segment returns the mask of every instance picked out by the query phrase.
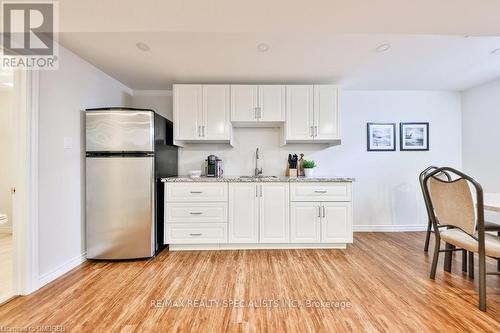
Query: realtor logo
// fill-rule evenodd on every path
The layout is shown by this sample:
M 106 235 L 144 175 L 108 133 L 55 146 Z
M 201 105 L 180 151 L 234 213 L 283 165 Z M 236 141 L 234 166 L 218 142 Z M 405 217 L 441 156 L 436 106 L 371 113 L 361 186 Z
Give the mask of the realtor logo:
M 4 1 L 2 4 L 2 20 L 3 18 L 2 47 L 3 51 L 1 65 L 2 67 L 7 68 L 40 69 L 57 69 L 57 53 L 58 49 L 57 44 L 58 3 L 54 1 Z

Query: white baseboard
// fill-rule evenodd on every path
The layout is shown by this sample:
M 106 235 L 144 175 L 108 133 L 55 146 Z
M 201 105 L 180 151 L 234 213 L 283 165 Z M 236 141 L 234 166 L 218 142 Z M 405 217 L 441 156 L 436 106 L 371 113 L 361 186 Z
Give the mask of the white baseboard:
M 427 231 L 427 225 L 353 225 L 353 232 L 402 232 L 423 231 Z
M 347 249 L 347 243 L 308 243 L 298 244 L 280 243 L 278 244 L 201 244 L 193 245 L 185 244 L 169 245 L 169 251 L 180 251 L 203 250 L 259 250 L 282 249 Z
M 0 229 L 0 234 L 12 234 L 12 226 L 1 226 Z
M 84 253 L 79 256 L 69 260 L 55 269 L 51 271 L 40 276 L 39 279 L 38 288 L 40 288 L 51 282 L 73 269 L 81 264 L 86 261 L 86 253 Z

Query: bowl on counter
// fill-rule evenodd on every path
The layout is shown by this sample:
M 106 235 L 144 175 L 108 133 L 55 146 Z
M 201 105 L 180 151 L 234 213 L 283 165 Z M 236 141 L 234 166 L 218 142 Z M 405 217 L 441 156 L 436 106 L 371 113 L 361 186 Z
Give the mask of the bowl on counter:
M 202 170 L 192 170 L 188 172 L 190 178 L 198 178 L 200 177 L 202 172 L 200 171 Z

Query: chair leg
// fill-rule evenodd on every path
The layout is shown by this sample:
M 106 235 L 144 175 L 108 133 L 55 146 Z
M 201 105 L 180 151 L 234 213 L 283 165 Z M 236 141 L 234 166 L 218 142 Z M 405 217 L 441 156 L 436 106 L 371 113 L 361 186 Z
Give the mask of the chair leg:
M 469 256 L 468 265 L 469 266 L 468 273 L 469 277 L 473 279 L 474 277 L 474 252 L 469 252 Z
M 497 259 L 497 271 L 500 271 L 500 259 Z M 500 238 L 500 231 L 498 231 L 497 234 Z
M 447 272 L 451 272 L 452 266 L 452 251 L 447 251 L 449 252 L 445 252 L 444 269 Z M 445 248 L 446 249 L 450 250 L 455 248 L 455 246 L 451 244 L 446 243 Z
M 438 238 L 436 238 L 435 246 L 434 251 L 432 264 L 431 269 L 430 277 L 431 279 L 435 279 L 436 271 L 438 262 L 440 247 L 440 242 Z
M 425 242 L 424 248 L 424 252 L 428 252 L 428 250 L 430 238 L 431 231 L 432 227 L 431 220 L 429 220 L 428 223 Z
M 462 250 L 462 272 L 467 272 L 467 252 L 466 250 Z
M 479 309 L 482 311 L 486 311 L 486 269 L 485 254 L 480 252 L 479 257 Z

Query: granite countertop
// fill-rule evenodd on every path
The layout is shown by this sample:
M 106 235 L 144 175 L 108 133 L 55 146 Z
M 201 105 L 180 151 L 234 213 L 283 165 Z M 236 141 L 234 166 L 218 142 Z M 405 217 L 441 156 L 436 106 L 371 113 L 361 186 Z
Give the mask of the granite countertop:
M 356 180 L 354 178 L 344 177 L 319 177 L 315 178 L 295 177 L 280 176 L 276 177 L 245 177 L 237 176 L 211 177 L 204 177 L 192 178 L 188 176 L 178 176 L 174 177 L 161 178 L 162 182 L 353 182 Z

